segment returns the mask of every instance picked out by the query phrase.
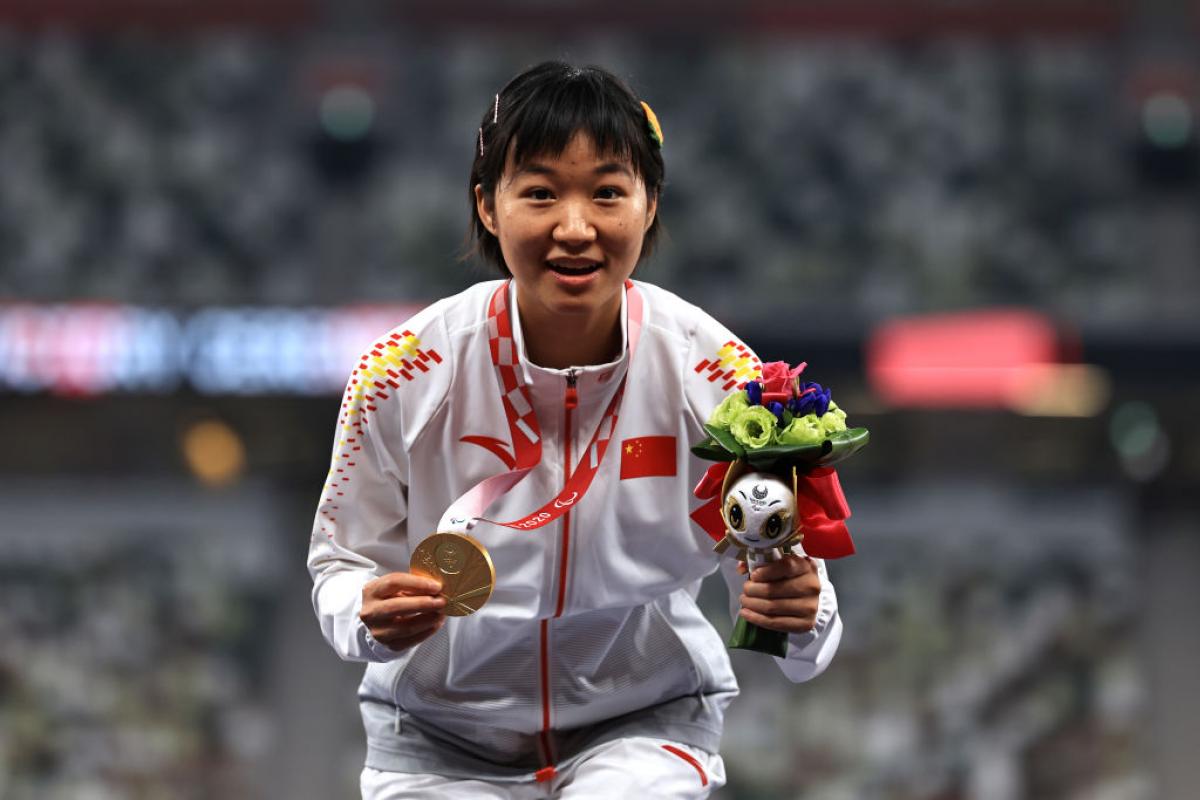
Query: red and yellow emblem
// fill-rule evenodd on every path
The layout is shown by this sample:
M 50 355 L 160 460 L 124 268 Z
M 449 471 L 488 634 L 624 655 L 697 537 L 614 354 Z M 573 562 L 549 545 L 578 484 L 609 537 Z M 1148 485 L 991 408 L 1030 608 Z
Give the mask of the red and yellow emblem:
M 747 381 L 759 379 L 762 371 L 761 363 L 746 346 L 736 341 L 730 340 L 719 348 L 714 358 L 703 360 L 693 366 L 694 372 L 703 374 L 707 370 L 709 382 L 723 381 L 722 389 L 726 391 L 735 387 L 742 387 Z

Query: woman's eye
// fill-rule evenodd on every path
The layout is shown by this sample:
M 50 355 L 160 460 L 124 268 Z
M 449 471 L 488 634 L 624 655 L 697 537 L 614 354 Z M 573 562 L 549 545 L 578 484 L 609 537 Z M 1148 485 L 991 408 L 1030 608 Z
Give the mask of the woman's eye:
M 527 191 L 527 196 L 531 199 L 539 201 L 549 200 L 553 198 L 550 190 L 543 188 L 534 188 Z
M 622 195 L 621 190 L 615 187 L 604 187 L 596 191 L 596 199 L 609 200 L 619 199 Z

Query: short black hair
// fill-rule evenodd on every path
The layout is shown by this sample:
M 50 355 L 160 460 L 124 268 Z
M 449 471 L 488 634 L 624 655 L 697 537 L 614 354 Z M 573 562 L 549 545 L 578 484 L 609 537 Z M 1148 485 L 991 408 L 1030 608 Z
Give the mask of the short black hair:
M 581 68 L 550 60 L 527 69 L 510 80 L 486 108 L 474 145 L 474 156 L 468 188 L 471 222 L 467 240 L 471 251 L 506 275 L 511 275 L 503 257 L 498 239 L 484 226 L 477 209 L 474 187 L 480 185 L 485 195 L 492 196 L 502 174 L 509 148 L 517 165 L 537 156 L 561 154 L 578 131 L 588 134 L 600 153 L 628 159 L 645 185 L 649 200 L 660 197 L 666 172 L 659 143 L 651 135 L 646 116 L 637 97 L 623 81 L 605 69 L 593 65 Z M 639 260 L 651 253 L 660 228 L 657 213 L 644 237 Z

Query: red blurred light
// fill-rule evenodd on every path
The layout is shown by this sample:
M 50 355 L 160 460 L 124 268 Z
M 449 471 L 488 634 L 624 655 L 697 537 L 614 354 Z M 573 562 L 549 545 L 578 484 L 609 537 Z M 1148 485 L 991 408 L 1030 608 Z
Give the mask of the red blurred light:
M 881 325 L 868 340 L 866 358 L 868 378 L 878 397 L 891 406 L 945 408 L 950 407 L 985 408 L 1011 407 L 1023 393 L 1035 389 L 1045 378 L 1047 366 L 1060 362 L 1057 328 L 1041 314 L 1023 309 L 965 312 L 894 320 Z

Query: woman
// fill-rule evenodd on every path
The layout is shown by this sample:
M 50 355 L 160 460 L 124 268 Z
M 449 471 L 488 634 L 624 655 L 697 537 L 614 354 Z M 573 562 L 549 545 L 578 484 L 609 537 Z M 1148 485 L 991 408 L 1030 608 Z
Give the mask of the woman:
M 362 785 L 364 797 L 612 797 L 639 790 L 655 797 L 704 797 L 725 782 L 719 750 L 724 707 L 738 692 L 724 645 L 693 602 L 700 580 L 719 566 L 710 534 L 688 517 L 697 504 L 689 493 L 708 465 L 690 455 L 689 445 L 703 437 L 702 422 L 730 388 L 755 376 L 760 362 L 732 334 L 702 311 L 661 289 L 629 278 L 655 242 L 663 178 L 662 135 L 653 114 L 621 81 L 603 70 L 547 62 L 518 75 L 491 100 L 477 133 L 470 185 L 473 233 L 479 254 L 507 276 L 435 303 L 368 349 L 348 384 L 330 471 L 309 552 L 314 602 L 325 636 L 342 658 L 369 662 L 359 695 L 369 743 Z M 729 560 L 723 569 L 743 618 L 789 634 L 788 655 L 778 662 L 791 680 L 807 680 L 825 669 L 841 637 L 835 596 L 821 563 L 793 555 L 742 578 Z M 447 619 L 438 581 L 409 572 L 411 550 L 434 531 L 467 527 L 490 552 L 496 575 L 495 593 L 477 614 Z M 472 489 L 490 479 L 506 488 L 488 497 L 487 516 L 510 525 L 467 521 Z

